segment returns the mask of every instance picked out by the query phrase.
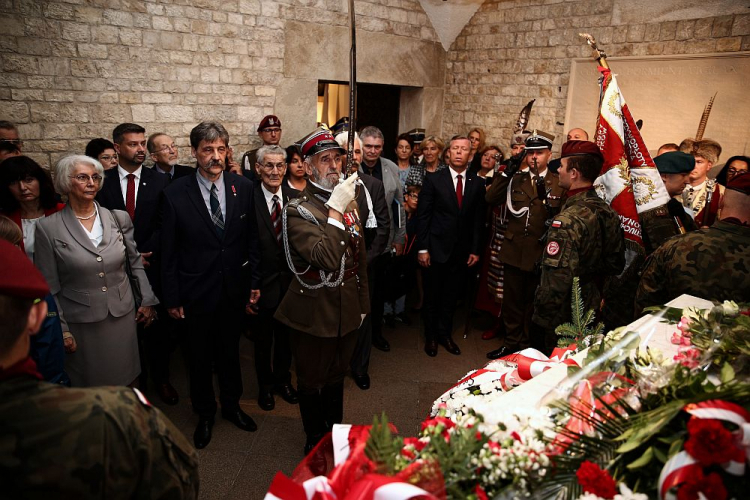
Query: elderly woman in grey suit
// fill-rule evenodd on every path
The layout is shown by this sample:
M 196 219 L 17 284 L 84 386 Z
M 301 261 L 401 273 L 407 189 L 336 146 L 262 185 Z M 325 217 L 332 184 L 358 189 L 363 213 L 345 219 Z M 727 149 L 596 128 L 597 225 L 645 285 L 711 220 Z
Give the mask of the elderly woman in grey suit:
M 81 155 L 72 155 L 61 159 L 56 168 L 55 187 L 58 192 L 68 196 L 68 204 L 63 210 L 41 220 L 36 229 L 35 263 L 46 279 L 57 302 L 67 355 L 65 367 L 74 386 L 131 385 L 140 374 L 136 322 L 143 322 L 148 326 L 155 317 L 154 307 L 158 302 L 146 277 L 141 259 L 133 239 L 133 225 L 126 212 L 107 210 L 94 201 L 103 181 L 103 167 L 97 160 Z M 137 311 L 124 260 L 129 259 L 131 269 L 140 286 L 143 301 Z

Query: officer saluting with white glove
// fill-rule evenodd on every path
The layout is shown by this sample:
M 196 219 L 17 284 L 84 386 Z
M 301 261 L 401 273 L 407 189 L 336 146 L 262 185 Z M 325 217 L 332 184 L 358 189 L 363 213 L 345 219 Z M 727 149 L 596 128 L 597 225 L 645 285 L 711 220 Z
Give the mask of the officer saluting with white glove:
M 357 330 L 364 316 L 370 312 L 366 270 L 366 249 L 355 197 L 356 174 L 341 182 L 342 156 L 344 152 L 327 129 L 318 128 L 299 142 L 309 180 L 300 197 L 289 202 L 284 211 L 282 240 L 288 264 L 295 276 L 274 317 L 291 328 L 290 339 L 297 374 L 300 411 L 306 436 L 305 453 L 309 452 L 334 424 L 343 421 L 343 382 L 356 342 Z

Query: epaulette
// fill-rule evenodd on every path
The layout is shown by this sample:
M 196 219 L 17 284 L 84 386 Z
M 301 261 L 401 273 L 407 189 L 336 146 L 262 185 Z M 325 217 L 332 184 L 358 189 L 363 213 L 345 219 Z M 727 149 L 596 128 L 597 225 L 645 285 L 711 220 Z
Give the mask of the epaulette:
M 291 207 L 296 209 L 302 202 L 307 201 L 307 198 L 304 196 L 298 198 L 294 198 L 288 201 L 287 206 Z

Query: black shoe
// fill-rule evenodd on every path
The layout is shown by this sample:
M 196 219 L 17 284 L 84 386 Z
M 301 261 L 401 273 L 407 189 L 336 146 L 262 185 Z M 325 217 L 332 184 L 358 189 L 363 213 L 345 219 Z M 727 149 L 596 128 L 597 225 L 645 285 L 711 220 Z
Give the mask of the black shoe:
M 389 352 L 390 350 L 390 345 L 386 339 L 382 337 L 378 338 L 373 338 L 372 341 L 372 345 L 376 348 L 384 352 Z
M 486 354 L 486 357 L 491 360 L 495 360 L 511 354 L 517 350 L 507 346 L 503 346 L 495 350 L 491 351 Z
M 395 318 L 396 321 L 401 323 L 406 326 L 412 325 L 411 324 L 411 322 L 405 312 L 396 315 Z
M 393 314 L 387 314 L 383 316 L 383 321 L 386 326 L 392 329 L 396 328 L 395 327 L 395 318 Z
M 273 386 L 273 391 L 281 396 L 287 403 L 292 404 L 298 404 L 298 396 L 297 392 L 294 388 L 290 383 L 285 383 Z
M 238 408 L 234 411 L 226 412 L 222 409 L 222 417 L 227 420 L 231 422 L 236 426 L 242 430 L 249 432 L 253 432 L 257 430 L 257 426 L 253 419 Z
M 450 337 L 443 339 L 437 342 L 441 345 L 450 353 L 454 355 L 460 355 L 461 353 L 460 349 Z
M 371 384 L 370 378 L 368 374 L 362 375 L 353 375 L 354 380 L 356 385 L 362 390 L 366 390 L 370 388 L 370 382 Z
M 305 443 L 304 448 L 304 453 L 306 457 L 324 436 L 322 435 L 316 435 L 314 436 L 308 436 Z
M 275 407 L 275 402 L 273 394 L 270 386 L 261 386 L 259 391 L 258 402 L 259 407 L 265 411 L 272 411 Z
M 196 449 L 204 449 L 209 443 L 212 436 L 212 428 L 214 424 L 214 418 L 212 417 L 208 418 L 200 417 L 199 421 L 193 436 Z
M 428 339 L 425 344 L 424 350 L 427 354 L 427 355 L 431 357 L 435 357 L 437 354 L 438 347 L 437 346 L 437 341 L 433 339 Z
M 166 383 L 156 384 L 156 391 L 158 395 L 162 401 L 169 405 L 176 405 L 179 400 L 179 396 L 177 392 L 174 388 L 169 382 L 164 382 Z

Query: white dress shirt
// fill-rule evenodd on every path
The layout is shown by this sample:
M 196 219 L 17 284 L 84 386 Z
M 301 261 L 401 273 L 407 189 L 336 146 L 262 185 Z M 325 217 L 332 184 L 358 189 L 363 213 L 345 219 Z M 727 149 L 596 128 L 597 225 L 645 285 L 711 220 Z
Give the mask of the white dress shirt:
M 127 186 L 128 182 L 127 175 L 130 173 L 118 165 L 118 171 L 123 199 L 124 203 L 127 204 Z M 134 182 L 135 193 L 134 194 L 134 201 L 137 205 L 137 199 L 141 173 L 143 167 L 142 166 L 132 173 L 135 177 Z
M 209 214 L 211 215 L 210 199 L 211 197 L 211 185 L 214 184 L 217 189 L 217 194 L 223 219 L 226 223 L 226 203 L 225 188 L 223 180 L 223 173 L 219 175 L 219 178 L 215 181 L 213 183 L 201 175 L 199 169 L 196 175 L 201 193 Z
M 282 196 L 282 191 L 280 185 L 277 192 L 275 193 L 270 192 L 265 186 L 265 185 L 261 183 L 261 189 L 264 195 L 268 209 L 269 209 L 269 214 L 273 214 L 275 208 L 275 204 L 272 197 L 277 196 L 279 204 L 283 207 L 284 203 Z
M 465 192 L 466 182 L 466 174 L 468 170 L 467 168 L 462 172 L 457 172 L 450 166 L 449 171 L 451 175 L 453 184 L 454 192 L 457 190 L 457 179 L 458 175 L 462 175 L 462 196 Z
M 96 249 L 101 242 L 103 237 L 103 228 L 102 224 L 96 204 L 94 206 L 96 215 L 93 226 L 90 232 L 83 224 L 84 221 L 79 219 L 79 221 L 84 229 L 85 232 Z

